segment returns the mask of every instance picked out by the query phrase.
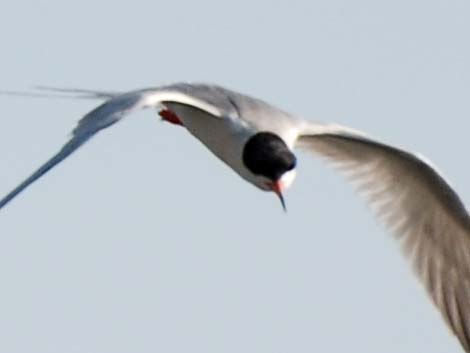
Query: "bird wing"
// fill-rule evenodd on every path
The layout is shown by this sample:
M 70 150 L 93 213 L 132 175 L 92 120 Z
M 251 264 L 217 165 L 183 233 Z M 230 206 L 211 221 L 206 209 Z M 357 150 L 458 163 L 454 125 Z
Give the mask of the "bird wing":
M 27 187 L 75 151 L 99 131 L 112 125 L 131 113 L 138 110 L 153 107 L 157 107 L 166 103 L 176 103 L 190 106 L 203 111 L 215 118 L 223 118 L 230 115 L 233 108 L 228 101 L 224 100 L 223 93 L 216 87 L 201 85 L 179 84 L 169 86 L 132 91 L 114 96 L 110 93 L 74 90 L 74 93 L 80 93 L 95 94 L 95 98 L 100 98 L 108 96 L 112 97 L 88 113 L 80 120 L 75 128 L 69 141 L 50 159 L 2 199 L 0 201 L 0 209 L 8 203 Z
M 461 200 L 446 180 L 428 161 L 417 155 L 373 140 L 354 130 L 334 125 L 311 125 L 298 138 L 296 146 L 325 158 L 345 173 L 367 200 L 379 218 L 392 232 L 401 245 L 404 253 L 411 261 L 413 268 L 447 323 L 460 341 L 466 352 L 470 352 L 470 218 Z

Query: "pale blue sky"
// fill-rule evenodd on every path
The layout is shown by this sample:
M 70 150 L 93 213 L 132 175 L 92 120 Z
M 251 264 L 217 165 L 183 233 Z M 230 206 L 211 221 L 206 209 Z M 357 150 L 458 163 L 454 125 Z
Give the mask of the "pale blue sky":
M 400 254 L 398 248 L 344 180 L 320 161 L 302 155 L 297 183 L 286 195 L 289 213 L 285 216 L 276 197 L 252 188 L 210 154 L 183 129 L 158 122 L 154 112 L 145 111 L 103 133 L 15 200 L 0 215 L 0 353 L 80 353 L 215 352 L 273 353 L 296 352 L 426 353 L 462 352 Z M 384 141 L 423 153 L 442 169 L 464 200 L 470 201 L 470 170 L 468 166 L 470 95 L 469 2 L 453 0 L 377 0 L 223 1 L 6 1 L 0 3 L 0 89 L 24 89 L 36 85 L 125 90 L 184 80 L 213 82 L 253 95 L 312 120 L 333 121 L 362 130 Z M 2 96 L 0 102 L 0 194 L 5 194 L 60 147 L 78 119 L 96 104 L 88 101 L 26 99 Z

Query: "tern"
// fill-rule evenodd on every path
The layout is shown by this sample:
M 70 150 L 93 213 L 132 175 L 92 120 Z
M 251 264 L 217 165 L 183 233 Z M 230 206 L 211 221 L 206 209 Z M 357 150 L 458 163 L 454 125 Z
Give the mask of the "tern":
M 266 102 L 216 85 L 204 84 L 178 83 L 159 87 L 142 89 L 123 93 L 80 90 L 64 90 L 83 95 L 82 98 L 105 99 L 103 103 L 85 115 L 74 129 L 71 137 L 61 150 L 0 201 L 0 210 L 27 187 L 75 151 L 98 132 L 109 127 L 135 111 L 146 108 L 156 108 L 163 120 L 183 127 L 244 179 L 261 190 L 270 191 L 277 195 L 285 210 L 284 192 L 294 181 L 296 170 L 295 148 L 303 149 L 330 162 L 348 177 L 372 207 L 379 220 L 385 224 L 400 243 L 404 253 L 449 327 L 457 337 L 466 352 L 470 352 L 470 218 L 460 198 L 437 169 L 422 156 L 380 142 L 359 131 L 338 125 L 312 122 L 294 116 Z

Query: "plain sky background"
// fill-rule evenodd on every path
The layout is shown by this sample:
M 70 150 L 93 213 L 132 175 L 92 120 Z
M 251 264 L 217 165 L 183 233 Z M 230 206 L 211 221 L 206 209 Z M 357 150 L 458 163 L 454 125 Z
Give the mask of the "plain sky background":
M 286 196 L 289 212 L 285 216 L 275 195 L 261 192 L 243 181 L 183 129 L 159 122 L 154 111 L 144 111 L 102 133 L 4 209 L 0 215 L 0 353 L 111 353 L 181 352 L 222 353 L 351 352 L 371 353 L 462 352 L 401 255 L 398 247 L 342 177 L 321 162 L 301 154 L 298 179 Z M 127 90 L 178 81 L 211 81 L 261 98 L 311 120 L 332 121 L 360 129 L 387 142 L 423 153 L 442 169 L 464 200 L 470 201 L 469 131 L 470 123 L 470 2 L 466 0 L 406 0 L 198 1 L 78 1 L 1 1 L 0 6 L 0 89 L 24 90 L 36 85 Z M 76 123 L 96 102 L 0 96 L 0 194 L 5 194 L 59 149 Z

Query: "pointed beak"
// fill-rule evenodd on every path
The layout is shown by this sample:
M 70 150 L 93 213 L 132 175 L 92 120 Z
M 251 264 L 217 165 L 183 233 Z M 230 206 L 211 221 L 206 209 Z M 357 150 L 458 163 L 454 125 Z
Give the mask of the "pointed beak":
M 287 213 L 287 211 L 285 201 L 282 192 L 282 185 L 280 181 L 279 180 L 274 182 L 271 185 L 272 190 L 279 198 L 281 202 L 283 210 Z

